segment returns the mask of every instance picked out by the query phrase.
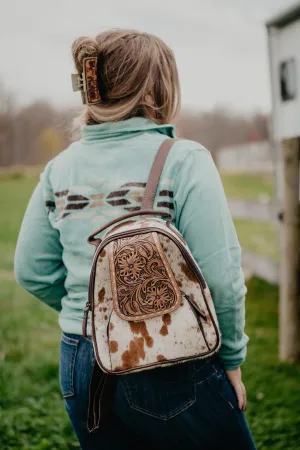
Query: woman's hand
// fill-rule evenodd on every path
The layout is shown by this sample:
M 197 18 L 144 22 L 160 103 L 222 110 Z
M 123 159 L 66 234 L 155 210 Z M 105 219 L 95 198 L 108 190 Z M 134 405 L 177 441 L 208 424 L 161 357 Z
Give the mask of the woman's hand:
M 246 409 L 247 396 L 245 387 L 242 381 L 241 369 L 239 368 L 238 368 L 234 370 L 226 370 L 226 373 L 229 380 L 235 391 L 238 401 L 238 405 L 240 409 L 241 410 L 245 411 Z

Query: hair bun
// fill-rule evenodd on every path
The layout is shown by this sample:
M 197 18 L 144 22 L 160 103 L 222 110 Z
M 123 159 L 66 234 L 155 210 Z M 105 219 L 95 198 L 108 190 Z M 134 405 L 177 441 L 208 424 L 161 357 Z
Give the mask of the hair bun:
M 79 74 L 80 73 L 81 73 L 83 69 L 83 59 L 90 56 L 97 56 L 97 44 L 95 40 L 89 37 L 88 37 L 83 36 L 78 38 L 73 42 L 72 47 L 72 54 L 75 66 Z
M 85 105 L 81 114 L 74 122 L 74 130 L 79 137 L 81 124 L 91 124 L 126 120 L 132 117 L 144 117 L 154 121 L 158 124 L 165 124 L 173 122 L 178 114 L 180 107 L 180 87 L 176 63 L 173 52 L 161 39 L 156 36 L 146 33 L 141 33 L 134 30 L 112 29 L 100 34 L 94 38 L 80 37 L 73 43 L 72 50 L 74 61 L 79 74 L 83 73 L 83 58 L 88 57 L 98 57 L 97 74 L 97 85 L 101 98 L 101 103 Z

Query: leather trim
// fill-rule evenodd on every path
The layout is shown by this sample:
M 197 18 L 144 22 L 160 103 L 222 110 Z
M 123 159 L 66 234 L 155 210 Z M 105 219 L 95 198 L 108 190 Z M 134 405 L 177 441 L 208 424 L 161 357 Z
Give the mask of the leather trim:
M 136 216 L 143 215 L 156 215 L 164 217 L 168 217 L 172 220 L 173 220 L 173 216 L 170 212 L 166 211 L 162 211 L 150 209 L 146 209 L 148 210 L 141 210 L 133 212 L 128 213 L 112 220 L 108 222 L 98 229 L 91 234 L 88 238 L 88 243 L 92 245 L 95 245 L 96 247 L 101 244 L 102 240 L 101 238 L 96 239 L 95 236 L 103 231 L 110 226 L 118 223 L 123 220 Z
M 187 243 L 185 239 L 183 237 L 178 231 L 175 226 L 172 226 L 169 220 L 168 222 L 167 220 L 166 225 L 167 227 L 176 234 L 181 241 L 186 245 L 187 245 Z

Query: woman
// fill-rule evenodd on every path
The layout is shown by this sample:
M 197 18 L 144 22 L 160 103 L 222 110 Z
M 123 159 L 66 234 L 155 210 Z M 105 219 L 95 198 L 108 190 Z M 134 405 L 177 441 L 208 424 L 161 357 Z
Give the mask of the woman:
M 101 34 L 94 39 L 80 38 L 74 42 L 72 49 L 75 66 L 79 75 L 83 72 L 84 57 L 97 57 L 97 80 L 90 84 L 90 98 L 78 82 L 86 105 L 76 124 L 82 137 L 48 164 L 31 199 L 22 224 L 15 257 L 16 279 L 24 288 L 59 312 L 59 322 L 62 329 L 60 371 L 61 389 L 72 425 L 83 449 L 132 449 L 141 446 L 156 449 L 255 449 L 243 412 L 246 408 L 246 393 L 241 378 L 240 367 L 245 358 L 248 338 L 244 333 L 244 299 L 246 291 L 240 263 L 241 251 L 219 176 L 209 152 L 196 142 L 181 139 L 174 144 L 166 162 L 159 185 L 154 207 L 171 210 L 175 216 L 175 224 L 186 240 L 210 287 L 222 334 L 222 346 L 217 356 L 176 366 L 117 377 L 117 386 L 111 405 L 110 420 L 97 434 L 89 434 L 87 428 L 88 391 L 94 362 L 90 325 L 87 338 L 81 335 L 84 308 L 86 303 L 93 250 L 87 243 L 87 238 L 94 229 L 129 211 L 138 211 L 152 162 L 160 145 L 166 138 L 175 136 L 173 124 L 180 110 L 180 90 L 176 65 L 172 51 L 158 37 L 133 31 L 113 30 Z

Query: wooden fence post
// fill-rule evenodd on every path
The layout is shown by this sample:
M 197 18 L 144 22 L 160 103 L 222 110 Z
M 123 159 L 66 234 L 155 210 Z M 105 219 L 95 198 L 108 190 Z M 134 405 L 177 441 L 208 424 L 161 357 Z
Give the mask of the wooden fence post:
M 300 243 L 299 208 L 299 171 L 300 149 L 300 138 L 283 140 L 284 185 L 283 228 L 283 253 L 281 261 L 281 280 L 279 318 L 279 342 L 279 357 L 281 361 L 296 361 L 299 357 L 300 343 L 299 339 L 300 335 L 299 307 L 297 297 L 298 291 L 298 273 L 297 268 L 299 255 Z

